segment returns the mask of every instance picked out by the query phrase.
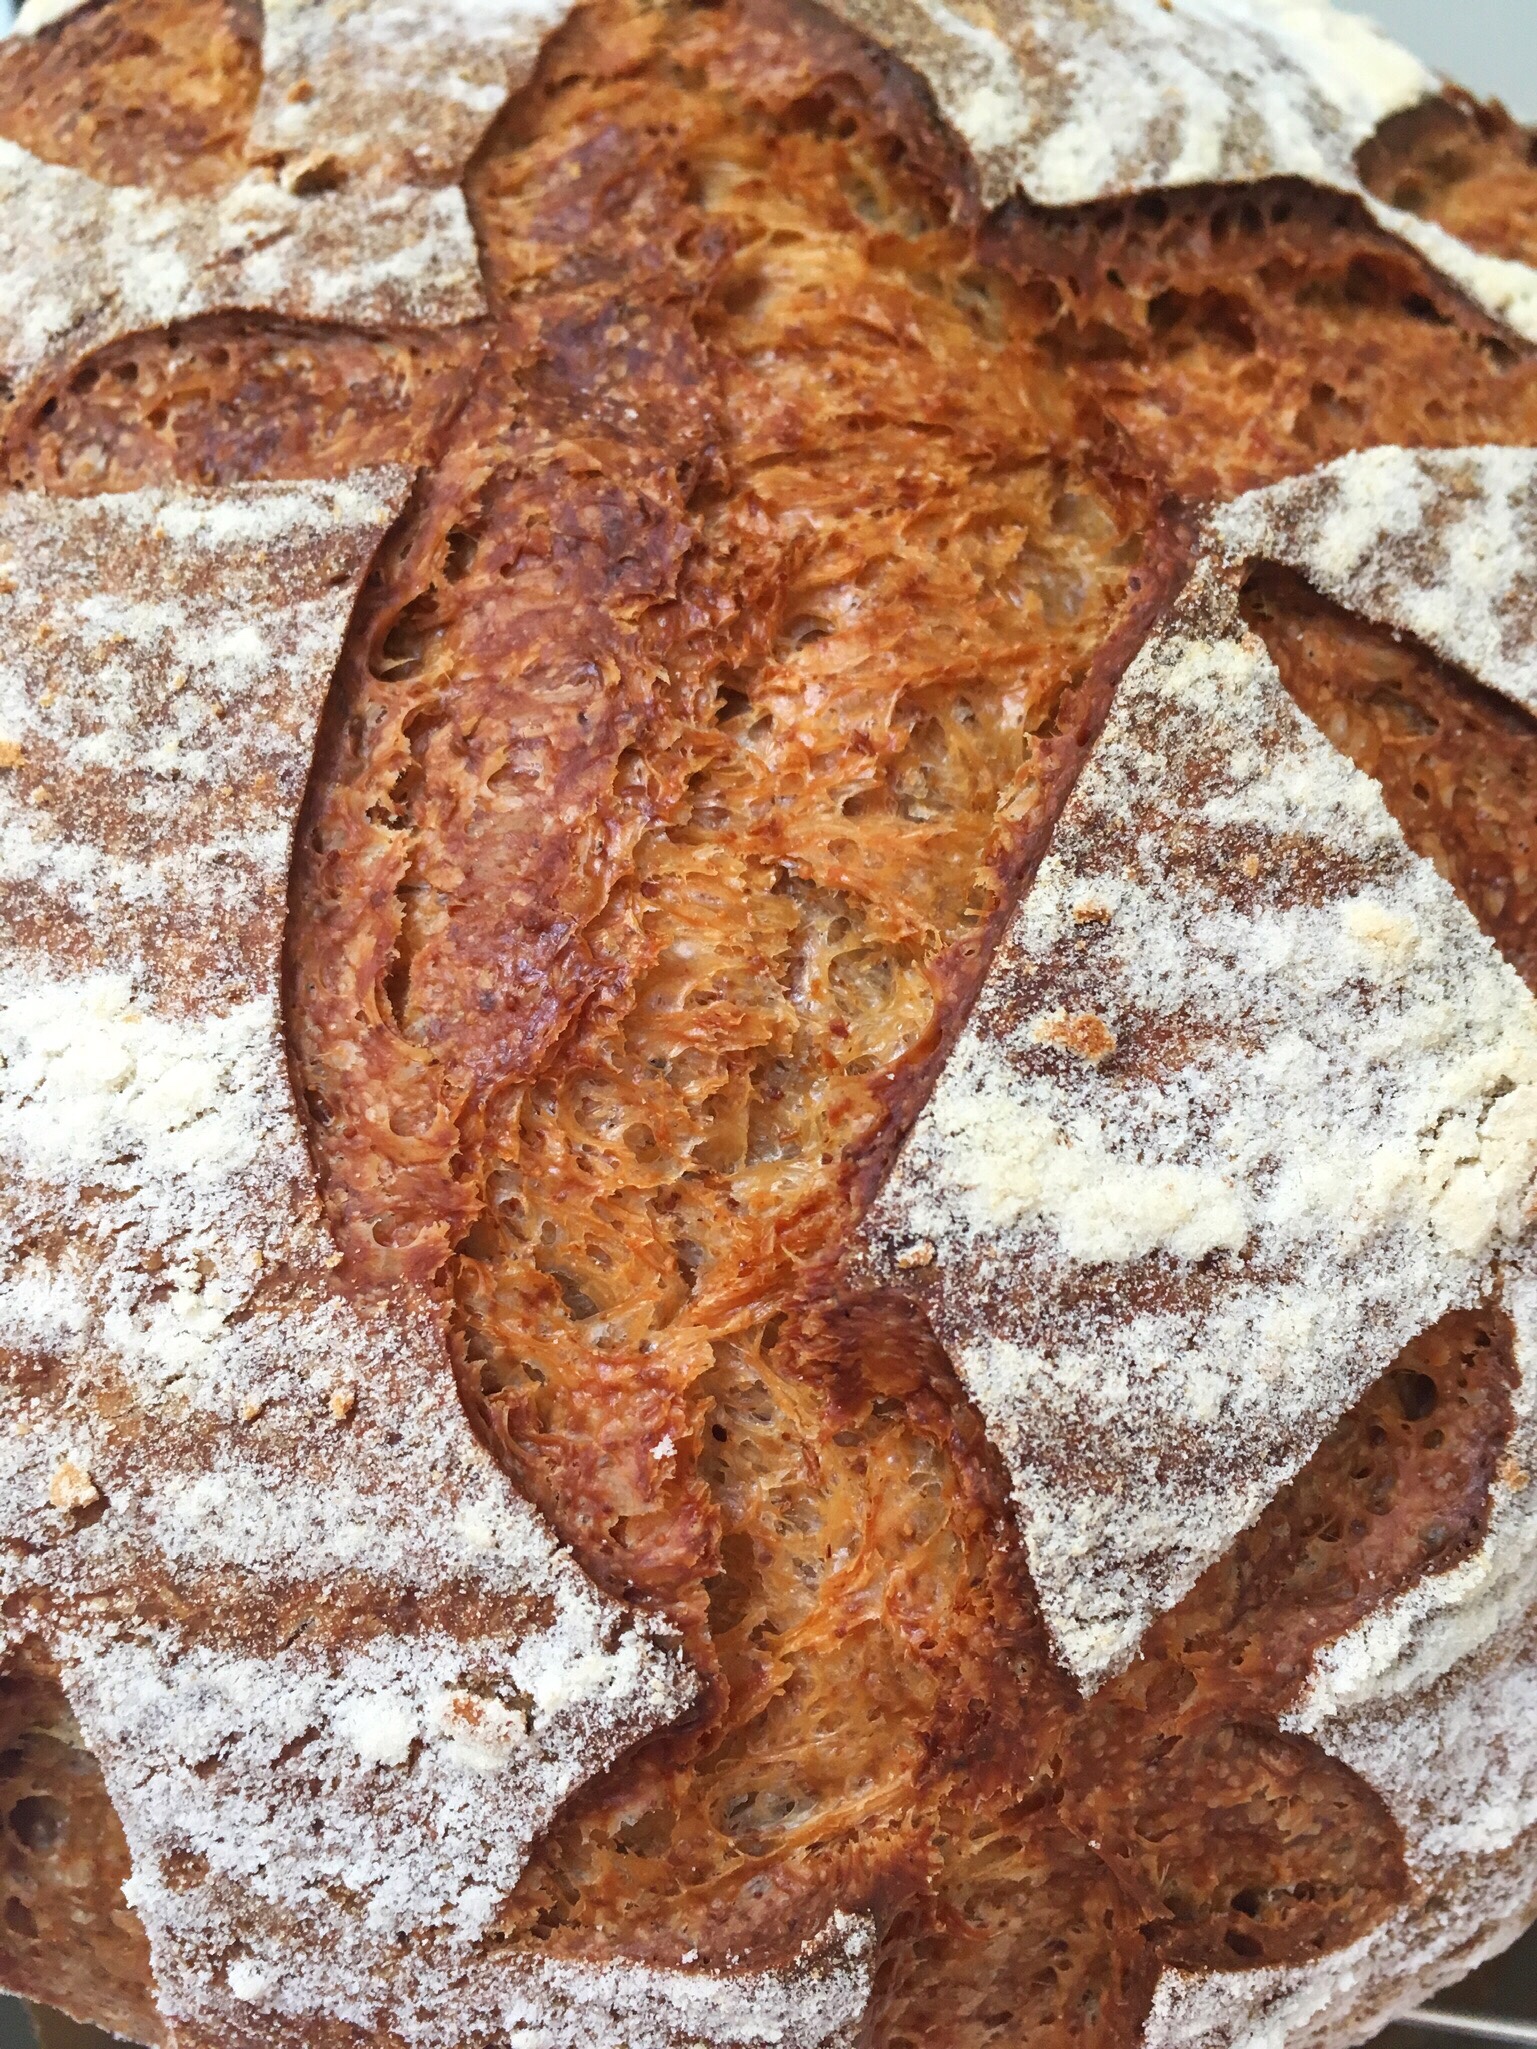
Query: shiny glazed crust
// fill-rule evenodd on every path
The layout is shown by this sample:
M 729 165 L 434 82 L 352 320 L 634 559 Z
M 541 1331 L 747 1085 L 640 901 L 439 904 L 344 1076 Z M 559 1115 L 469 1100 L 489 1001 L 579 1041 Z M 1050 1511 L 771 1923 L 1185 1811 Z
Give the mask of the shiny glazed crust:
M 1347 1944 L 1411 1895 L 1397 1824 L 1360 1778 L 1280 1722 L 1317 1650 L 1394 1593 L 1476 1549 L 1510 1419 L 1511 1331 L 1496 1305 L 1443 1318 L 1378 1380 L 1231 1553 L 1144 1637 L 1137 1660 L 1086 1702 L 1050 1655 L 998 1458 L 919 1314 L 841 1271 L 840 1249 L 954 1036 L 1128 660 L 1184 570 L 1193 508 L 1375 442 L 1444 445 L 1537 439 L 1532 359 L 1343 199 L 1286 182 L 1061 210 L 980 207 L 970 169 L 912 76 L 816 9 L 763 0 L 696 8 L 601 0 L 556 35 L 467 178 L 492 314 L 467 328 L 380 332 L 227 314 L 112 343 L 12 408 L 2 453 L 13 486 L 74 496 L 157 483 L 333 476 L 386 459 L 424 467 L 358 605 L 324 725 L 293 882 L 286 989 L 293 1064 L 349 1289 L 423 1285 L 448 1304 L 461 1392 L 484 1437 L 599 1585 L 675 1626 L 707 1684 L 698 1710 L 567 1803 L 485 1945 L 571 1958 L 759 1968 L 787 1963 L 836 1909 L 872 1914 L 881 1940 L 866 2039 L 875 2046 L 1136 2040 L 1158 1971 L 1298 1964 Z M 1522 973 L 1534 974 L 1537 722 L 1457 672 L 1261 567 L 1243 601 L 1298 704 L 1381 785 L 1392 812 Z M 103 0 L 0 70 L 0 134 L 104 180 L 201 192 L 234 175 L 255 92 L 257 21 L 239 0 Z M 7 1981 L 147 2041 L 160 2038 L 119 1832 L 46 1669 L 7 1679 Z M 1530 204 L 1537 180 L 1502 124 L 1450 101 L 1385 133 L 1366 175 L 1480 241 L 1479 177 Z M 1499 253 L 1530 256 L 1519 206 L 1500 203 Z

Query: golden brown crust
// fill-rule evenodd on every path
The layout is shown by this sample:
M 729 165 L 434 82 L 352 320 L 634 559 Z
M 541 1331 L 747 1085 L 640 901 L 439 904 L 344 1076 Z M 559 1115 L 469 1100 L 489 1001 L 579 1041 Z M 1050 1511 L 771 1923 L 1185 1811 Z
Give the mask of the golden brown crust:
M 1001 353 L 910 279 L 913 265 L 969 269 L 967 241 L 921 218 L 917 237 L 866 230 L 839 188 L 850 151 L 793 117 L 778 134 L 731 134 L 725 108 L 743 60 L 732 47 L 718 98 L 666 92 L 653 69 L 561 93 L 554 135 L 485 162 L 471 187 L 507 313 L 496 350 L 360 633 L 321 774 L 320 846 L 302 867 L 301 1046 L 323 1049 L 365 1013 L 372 1089 L 326 1106 L 325 1145 L 346 1243 L 361 1272 L 400 1262 L 427 1278 L 485 1203 L 474 1177 L 515 1173 L 516 1147 L 548 1153 L 552 1189 L 514 1226 L 485 1213 L 479 1233 L 531 1242 L 526 1306 L 471 1305 L 485 1261 L 461 1281 L 471 1320 L 510 1319 L 510 1348 L 549 1347 L 544 1393 L 512 1438 L 602 1469 L 598 1445 L 550 1415 L 567 1375 L 579 1400 L 590 1330 L 570 1354 L 572 1325 L 627 1302 L 626 1351 L 677 1325 L 707 1240 L 713 1267 L 750 1273 L 787 1231 L 815 1247 L 841 1153 L 875 1126 L 878 1078 L 938 1025 L 928 971 L 990 906 L 973 900 L 998 799 L 1032 762 L 1030 734 L 1088 667 L 1126 581 L 1132 518 L 1054 455 L 1072 420 L 1036 361 L 997 365 L 1006 397 L 979 400 L 975 379 Z M 603 1194 L 610 1242 L 560 1250 L 561 1176 L 592 1176 L 580 1142 L 644 1121 L 657 1062 L 681 1058 L 677 1012 L 688 1007 L 689 1084 Z M 798 1072 L 796 999 L 769 993 L 798 977 L 844 1043 L 839 1060 Z M 776 1117 L 831 1133 L 827 1177 L 773 1165 Z M 498 1105 L 497 1096 L 547 1070 L 556 1046 L 582 1101 Z M 648 123 L 693 123 L 692 152 L 630 146 L 642 109 Z M 761 28 L 754 74 L 795 109 L 807 80 L 775 77 Z M 624 1432 L 650 1447 L 679 1419 L 664 1409 L 631 1415 Z M 684 965 L 690 925 L 720 952 L 706 973 Z M 928 613 L 972 620 L 968 645 L 926 625 Z M 728 1215 L 709 1180 L 750 1169 Z M 410 1129 L 381 1140 L 370 1096 Z M 572 67 L 570 38 L 547 61 L 551 80 Z M 829 1150 L 796 1127 L 796 1153 Z M 924 207 L 910 186 L 885 204 Z M 959 669 L 972 695 L 947 702 Z
M 65 496 L 128 490 L 175 480 L 212 488 L 254 477 L 282 480 L 337 477 L 377 463 L 425 461 L 438 445 L 445 422 L 462 401 L 467 378 L 485 343 L 480 329 L 370 334 L 234 315 L 214 317 L 108 345 L 30 397 L 0 442 L 0 459 L 13 486 Z
M 1247 188 L 1197 188 L 1054 212 L 1017 205 L 1005 208 L 984 249 L 993 260 L 1054 284 L 1061 300 L 1046 343 L 1084 392 L 1094 394 L 1145 462 L 1187 497 L 1224 499 L 1369 445 L 1529 444 L 1537 433 L 1537 388 L 1532 357 L 1368 218 L 1358 202 L 1288 180 Z
M 1477 1541 L 1509 1415 L 1509 1334 L 1496 1316 L 1448 1318 L 1371 1390 L 1296 1481 L 1087 1710 L 1049 1659 L 997 1462 L 940 1349 L 905 1305 L 840 1289 L 827 1268 L 855 1206 L 923 1091 L 1118 672 L 1180 553 L 1184 498 L 1237 491 L 1369 442 L 1529 441 L 1537 428 L 1537 370 L 1348 202 L 1289 186 L 980 221 L 964 169 L 910 79 L 819 13 L 770 0 L 697 8 L 604 2 L 574 19 L 481 153 L 469 184 L 495 319 L 450 341 L 215 321 L 103 350 L 11 428 L 10 479 L 69 493 L 161 480 L 330 474 L 388 456 L 432 463 L 356 618 L 320 751 L 289 936 L 291 1029 L 328 1201 L 356 1283 L 407 1277 L 452 1294 L 465 1396 L 491 1441 L 603 1585 L 668 1611 L 712 1682 L 702 1714 L 573 1802 L 504 1914 L 504 1938 L 562 1955 L 779 1961 L 839 1907 L 868 1906 L 885 1932 L 868 2038 L 883 2047 L 1134 2037 L 1162 1960 L 1228 1968 L 1303 1960 L 1368 1928 L 1405 1890 L 1399 1833 L 1374 1795 L 1277 1721 L 1318 1643 Z M 105 176 L 206 191 L 234 172 L 254 89 L 248 8 L 157 0 L 132 44 L 123 0 L 106 0 L 39 45 L 27 94 L 7 84 L 0 133 Z M 1446 858 L 1473 898 L 1519 840 L 1517 768 L 1489 764 L 1487 716 L 1423 737 L 1416 761 L 1477 761 L 1488 800 Z M 1358 643 L 1297 599 L 1274 646 L 1295 691 L 1373 721 L 1350 680 Z M 103 1944 L 78 2004 L 141 2031 L 133 1954 Z M 1501 938 L 1535 929 L 1530 863 L 1494 917 Z M 89 1910 L 111 1917 L 122 1866 L 105 1862 Z M 164 111 L 135 116 L 149 74 Z M 40 1989 L 30 1949 L 11 1982 Z
M 601 1581 L 669 1605 L 717 1684 L 709 1718 L 595 1800 L 546 1848 L 505 1925 L 568 1952 L 786 1956 L 837 1907 L 907 1892 L 928 1861 L 912 1789 L 1017 1629 L 1016 1594 L 993 1583 L 999 1489 L 952 1446 L 953 1386 L 923 1402 L 924 1381 L 784 1319 L 803 1268 L 842 1235 L 849 1163 L 883 1128 L 882 1094 L 937 1046 L 1035 810 L 1056 742 L 1031 742 L 1083 687 L 1132 573 L 1137 498 L 1092 485 L 1057 453 L 1077 425 L 1004 281 L 973 277 L 973 253 L 922 183 L 886 161 L 884 79 L 848 37 L 812 38 L 766 9 L 753 21 L 658 16 L 562 38 L 519 116 L 517 153 L 489 151 L 472 183 L 503 334 L 355 642 L 299 878 L 294 1021 L 341 1229 L 358 1270 L 437 1274 L 451 1248 L 469 1393 L 507 1457 Z M 871 77 L 840 118 L 819 70 Z M 929 1474 L 947 1513 L 913 1500 L 908 1473 Z M 349 1036 L 363 1056 L 341 1075 L 328 1050 Z M 745 124 L 732 111 L 747 76 L 758 99 Z M 1021 816 L 994 826 L 1011 789 Z
M 1340 1767 L 1275 1727 L 1285 1690 L 1243 1674 L 1182 1719 L 1147 1670 L 1081 1717 L 1050 1659 L 1016 1554 L 1000 1479 L 940 1355 L 893 1305 L 807 1298 L 805 1274 L 844 1233 L 851 1173 L 899 1127 L 975 982 L 974 928 L 1006 899 L 1068 764 L 1050 748 L 1010 755 L 1010 727 L 1046 733 L 1081 701 L 1108 610 L 1076 619 L 1063 574 L 1106 577 L 1128 530 L 1059 450 L 1114 450 L 1083 398 L 1112 404 L 1039 272 L 985 270 L 928 187 L 891 169 L 903 132 L 846 38 L 760 7 L 747 17 L 594 16 L 567 33 L 471 186 L 513 361 L 481 383 L 358 638 L 322 770 L 295 931 L 295 1024 L 338 1218 L 358 1270 L 453 1275 L 470 1398 L 513 1466 L 602 1581 L 669 1605 L 716 1684 L 707 1715 L 583 1796 L 540 1851 L 503 1923 L 507 1939 L 573 1955 L 783 1957 L 838 1904 L 870 1907 L 890 1928 L 872 2040 L 986 2041 L 1014 2028 L 1045 1949 L 1077 1929 L 1035 2022 L 1068 2027 L 1087 2001 L 1108 2040 L 1134 2029 L 1157 1960 L 1290 1962 L 1357 1935 L 1404 1893 L 1400 1845 L 1384 1809 Z M 1161 1882 L 1115 1841 L 1109 1818 L 1162 1802 L 1186 1820 Z M 1477 1462 L 1509 1425 L 1496 1401 L 1472 1417 Z M 524 802 L 485 799 L 522 742 Z M 483 590 L 511 558 L 524 596 L 515 615 Z M 1391 303 L 1378 314 L 1406 354 L 1424 323 Z M 977 686 L 1012 671 L 1033 695 L 994 704 Z M 607 295 L 627 286 L 622 377 Z M 1303 1628 L 1302 1662 L 1350 1605 Z M 479 639 L 487 602 L 516 642 Z M 620 383 L 636 422 L 617 426 L 606 394 Z M 330 1050 L 346 1035 L 364 1052 L 340 1075 Z
M 107 184 L 143 185 L 170 193 L 203 196 L 233 183 L 245 167 L 243 147 L 260 80 L 261 10 L 257 0 L 99 0 L 35 37 L 9 43 L 0 73 L 0 135 L 46 160 L 66 164 Z
M 150 1993 L 149 1953 L 142 1927 L 121 1896 L 130 1869 L 127 1847 L 94 1758 L 83 1744 L 57 1678 L 39 1664 L 13 1668 L 0 1678 L 0 1811 L 3 1815 L 3 1904 L 0 1908 L 0 1955 L 7 1990 L 55 2005 L 134 2040 L 158 2044 L 164 2033 Z

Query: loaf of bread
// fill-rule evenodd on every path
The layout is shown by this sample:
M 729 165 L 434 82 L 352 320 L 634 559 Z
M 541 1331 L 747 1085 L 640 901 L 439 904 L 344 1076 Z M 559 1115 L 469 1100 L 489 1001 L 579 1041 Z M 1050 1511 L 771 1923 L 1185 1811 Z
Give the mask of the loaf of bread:
M 1528 137 L 1323 0 L 587 0 L 29 0 L 0 54 L 0 1343 L 4 1348 L 3 1984 L 146 2045 L 449 2048 L 1294 2049 L 1354 2042 L 1513 1938 L 1537 1910 L 1537 338 L 1537 174 Z

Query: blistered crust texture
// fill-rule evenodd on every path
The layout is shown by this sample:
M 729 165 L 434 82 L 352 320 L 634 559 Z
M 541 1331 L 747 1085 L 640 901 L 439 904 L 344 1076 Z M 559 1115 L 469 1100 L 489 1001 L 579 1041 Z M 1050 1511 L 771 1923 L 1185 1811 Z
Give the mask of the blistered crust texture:
M 99 1577 L 130 1553 L 153 1591 L 104 1659 L 72 1655 L 118 1620 L 47 1565 L 17 1678 L 3 1932 L 10 1981 L 152 2039 L 143 1932 L 188 2038 L 475 2041 L 982 2044 L 1340 2038 L 1513 1930 L 1531 1893 L 1528 1671 L 1531 1300 L 1518 1271 L 1530 1004 L 1477 931 L 1525 967 L 1536 730 L 1520 690 L 1525 458 L 1382 456 L 1391 517 L 1371 523 L 1344 472 L 1248 506 L 1261 568 L 1234 539 L 1194 608 L 1217 660 L 1215 718 L 1142 736 L 1150 931 L 1188 986 L 1213 912 L 1247 954 L 1290 916 L 1355 1042 L 1309 1041 L 1327 1114 L 1396 1143 L 1339 1198 L 1368 1244 L 1399 1230 L 1426 1291 L 1412 1314 L 1354 1275 L 1327 1312 L 1362 1341 L 1258 1413 L 1258 1458 L 1231 1462 L 1220 1360 L 1196 1420 L 1229 1476 L 1203 1543 L 1167 1525 L 1196 1460 L 1167 1430 L 1118 1610 L 1068 1645 L 1084 1559 L 1128 1521 L 1080 1514 L 1088 1441 L 1109 1480 L 1116 1442 L 1093 1414 L 1041 1515 L 973 1355 L 1015 1329 L 986 1284 L 945 1324 L 946 1246 L 890 1232 L 880 1272 L 835 1257 L 952 1044 L 1054 819 L 1119 762 L 1171 629 L 1144 655 L 1070 798 L 1119 676 L 1177 586 L 1190 526 L 1169 492 L 1230 497 L 1374 443 L 1523 443 L 1537 437 L 1537 381 L 1497 317 L 1526 322 L 1528 166 L 1508 132 L 1429 90 L 1418 66 L 1317 6 L 1051 7 L 985 29 L 937 9 L 876 30 L 927 67 L 950 133 L 911 74 L 821 15 L 773 6 L 599 8 L 571 23 L 502 120 L 559 9 L 96 0 L 12 47 L 0 115 L 19 203 L 56 228 L 17 252 L 4 466 L 20 491 L 77 497 L 81 525 L 195 505 L 214 545 L 259 478 L 353 546 L 279 755 L 217 768 L 253 725 L 249 683 L 311 587 L 282 547 L 238 619 L 135 539 L 148 610 L 28 669 L 15 723 L 75 749 L 63 772 L 6 749 L 18 927 L 69 971 L 4 1013 L 16 1131 L 79 1185 L 75 1251 L 28 1224 L 24 1305 L 41 1320 L 25 1423 L 106 1404 L 100 1427 L 17 1440 L 23 1519 Z M 1261 1171 L 1218 1191 L 1150 1152 L 1102 1243 L 1080 1168 L 1028 1147 L 1086 1270 L 1153 1264 L 1146 1316 L 1204 1314 L 1263 1236 L 1249 1327 L 1285 1319 L 1288 1259 L 1323 1293 L 1335 1269 Z M 1076 951 L 1115 929 L 1075 916 L 1027 1041 L 1074 1117 L 1130 1056 Z M 340 1263 L 319 1225 L 278 1059 L 274 969 L 288 837 L 321 690 L 341 654 L 292 891 L 286 1022 Z M 1153 1047 L 1194 1079 L 1185 1138 L 1254 1051 L 1215 1009 L 1204 1041 Z M 1146 788 L 1161 752 L 1170 785 L 1204 770 L 1233 813 L 1197 836 Z M 1422 1103 L 1369 1099 L 1370 1046 L 1409 1032 Z M 147 1402 L 177 1411 L 153 1495 L 118 1438 Z M 111 739 L 84 676 L 105 645 L 133 682 Z M 449 1360 L 483 1439 L 576 1555 L 584 1580 L 465 1432 Z M 424 467 L 341 635 L 364 562 L 409 481 L 358 478 L 388 462 Z M 79 1915 L 98 1932 L 50 1979 L 55 1930 Z M 1449 1037 L 1433 1026 L 1436 955 L 1457 962 Z M 162 803 L 149 849 L 125 825 L 127 792 Z M 1307 1132 L 1291 1157 L 1309 1187 L 1335 1163 Z M 229 1833 L 229 1798 L 249 1790 L 265 1818 Z M 1018 180 L 1038 204 L 978 211 Z

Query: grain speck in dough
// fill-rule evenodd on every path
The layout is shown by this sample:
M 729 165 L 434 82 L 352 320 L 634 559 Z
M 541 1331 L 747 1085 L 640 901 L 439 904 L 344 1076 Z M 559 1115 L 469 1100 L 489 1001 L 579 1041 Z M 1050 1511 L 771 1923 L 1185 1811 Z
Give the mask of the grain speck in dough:
M 101 1494 L 85 1467 L 72 1459 L 64 1459 L 52 1475 L 48 1490 L 48 1500 L 53 1507 L 63 1510 L 80 1510 L 92 1506 L 101 1500 Z

